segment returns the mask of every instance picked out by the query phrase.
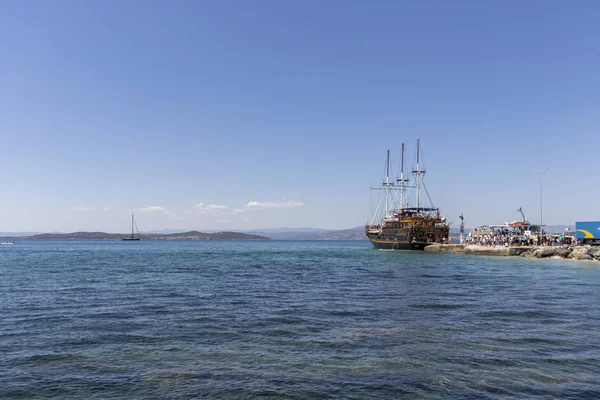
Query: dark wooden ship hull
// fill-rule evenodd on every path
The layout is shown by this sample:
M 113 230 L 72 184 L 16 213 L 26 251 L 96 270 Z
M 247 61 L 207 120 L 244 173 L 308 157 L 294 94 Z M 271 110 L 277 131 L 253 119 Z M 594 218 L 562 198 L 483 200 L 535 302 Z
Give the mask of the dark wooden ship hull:
M 425 247 L 429 245 L 434 244 L 433 242 L 403 242 L 387 239 L 379 239 L 375 237 L 370 237 L 367 235 L 369 239 L 372 244 L 376 249 L 391 250 L 424 250 Z
M 379 249 L 402 250 L 422 250 L 429 245 L 439 243 L 447 243 L 449 236 L 449 225 L 441 218 L 437 214 L 433 217 L 422 215 L 407 217 L 410 210 L 403 210 L 395 214 L 397 218 L 384 220 L 381 225 L 373 226 L 366 226 L 365 231 L 366 235 L 375 248 Z

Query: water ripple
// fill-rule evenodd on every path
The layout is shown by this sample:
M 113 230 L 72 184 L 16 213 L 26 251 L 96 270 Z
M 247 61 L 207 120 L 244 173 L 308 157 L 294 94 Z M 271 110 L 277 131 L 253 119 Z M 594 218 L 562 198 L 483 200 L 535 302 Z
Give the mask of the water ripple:
M 375 399 L 406 398 L 450 399 L 553 398 L 585 399 L 600 398 L 600 316 L 597 312 L 600 266 L 566 261 L 474 257 L 462 255 L 375 251 L 363 242 L 152 242 L 127 243 L 104 241 L 92 242 L 25 241 L 0 252 L 0 398 L 55 398 L 186 399 L 190 398 L 239 399 L 277 398 L 296 399 L 316 398 Z

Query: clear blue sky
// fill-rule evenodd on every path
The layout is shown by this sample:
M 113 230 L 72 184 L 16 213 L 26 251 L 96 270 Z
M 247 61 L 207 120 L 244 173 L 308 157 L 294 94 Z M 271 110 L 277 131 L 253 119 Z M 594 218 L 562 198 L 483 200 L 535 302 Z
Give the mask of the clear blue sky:
M 577 220 L 599 220 L 598 150 L 600 146 L 600 3 L 592 1 L 225 1 L 4 1 L 0 3 L 0 231 L 71 231 L 80 230 L 127 231 L 130 212 L 136 212 L 140 229 L 242 229 L 290 226 L 346 228 L 365 224 L 370 211 L 369 188 L 381 182 L 386 149 L 391 149 L 397 163 L 402 141 L 412 148 L 420 137 L 428 171 L 426 182 L 436 206 L 456 225 L 462 211 L 469 226 L 516 220 L 521 206 L 531 220 L 540 221 L 539 170 L 544 168 L 544 223 L 569 224 Z

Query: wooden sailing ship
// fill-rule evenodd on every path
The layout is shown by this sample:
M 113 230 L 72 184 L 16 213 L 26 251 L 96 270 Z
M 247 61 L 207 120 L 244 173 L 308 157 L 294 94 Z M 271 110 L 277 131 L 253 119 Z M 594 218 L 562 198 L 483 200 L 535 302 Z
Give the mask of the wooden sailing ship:
M 415 178 L 415 184 L 411 186 L 408 179 L 404 178 L 404 144 L 402 144 L 402 155 L 400 176 L 395 183 L 390 181 L 390 157 L 388 149 L 386 165 L 386 177 L 382 187 L 385 192 L 384 215 L 378 224 L 374 224 L 374 220 L 365 226 L 366 235 L 375 248 L 395 250 L 423 250 L 426 246 L 436 243 L 448 243 L 450 226 L 445 218 L 441 217 L 439 208 L 434 207 L 428 194 L 423 181 L 423 177 L 426 171 L 420 168 L 420 143 L 417 139 L 416 160 L 416 167 L 412 172 Z M 410 207 L 406 194 L 408 189 L 414 189 L 416 193 L 414 206 Z M 422 205 L 423 198 L 421 192 L 425 193 L 430 204 L 429 208 Z

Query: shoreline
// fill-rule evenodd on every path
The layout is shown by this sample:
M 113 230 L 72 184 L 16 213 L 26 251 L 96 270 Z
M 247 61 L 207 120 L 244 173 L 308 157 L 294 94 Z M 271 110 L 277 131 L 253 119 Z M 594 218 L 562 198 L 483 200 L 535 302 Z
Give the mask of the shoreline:
M 600 261 L 600 247 L 593 247 L 588 245 L 582 246 L 515 246 L 511 247 L 499 246 L 489 246 L 458 244 L 433 244 L 425 247 L 424 251 L 433 252 L 444 252 L 491 256 L 502 256 L 517 257 L 566 259 L 582 261 Z

